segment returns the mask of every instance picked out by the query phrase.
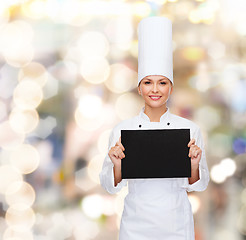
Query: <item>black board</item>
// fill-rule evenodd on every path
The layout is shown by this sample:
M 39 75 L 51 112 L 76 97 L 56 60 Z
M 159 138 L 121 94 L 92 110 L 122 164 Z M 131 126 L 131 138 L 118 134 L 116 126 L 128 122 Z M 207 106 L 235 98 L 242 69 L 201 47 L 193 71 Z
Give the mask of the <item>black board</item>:
M 121 167 L 122 179 L 145 178 L 168 178 L 191 177 L 191 162 L 189 156 L 189 147 L 187 146 L 190 140 L 190 129 L 149 129 L 145 130 L 121 130 L 121 142 L 125 149 L 124 153 L 125 155 L 121 162 Z

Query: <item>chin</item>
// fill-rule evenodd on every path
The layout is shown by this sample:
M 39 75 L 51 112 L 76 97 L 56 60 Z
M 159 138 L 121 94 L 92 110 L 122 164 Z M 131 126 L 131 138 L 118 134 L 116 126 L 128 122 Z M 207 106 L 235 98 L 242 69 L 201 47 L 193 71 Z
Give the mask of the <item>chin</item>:
M 158 108 L 166 106 L 165 105 L 165 103 L 148 103 L 146 104 L 153 108 Z

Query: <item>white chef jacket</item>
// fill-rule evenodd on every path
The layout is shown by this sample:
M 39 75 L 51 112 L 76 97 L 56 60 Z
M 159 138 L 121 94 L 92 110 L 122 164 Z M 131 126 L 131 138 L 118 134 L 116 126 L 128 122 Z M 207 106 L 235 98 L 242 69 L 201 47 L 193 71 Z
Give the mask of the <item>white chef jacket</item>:
M 187 192 L 196 191 L 202 191 L 206 189 L 209 181 L 209 173 L 207 165 L 203 141 L 200 129 L 194 122 L 176 115 L 170 113 L 169 108 L 161 117 L 159 122 L 151 122 L 148 116 L 144 113 L 145 107 L 143 107 L 138 115 L 132 118 L 124 120 L 119 123 L 112 129 L 109 140 L 108 150 L 117 143 L 121 134 L 121 130 L 125 130 L 130 129 L 134 130 L 139 129 L 181 129 L 185 128 L 190 129 L 190 138 L 196 139 L 195 144 L 202 149 L 202 156 L 199 165 L 199 175 L 200 179 L 193 184 L 189 184 L 188 178 L 159 178 L 137 179 L 124 179 L 114 187 L 114 176 L 113 169 L 114 165 L 108 155 L 105 157 L 102 168 L 99 176 L 102 187 L 108 192 L 112 194 L 119 192 L 128 182 L 128 193 L 124 200 L 124 207 L 120 225 L 119 240 L 194 240 L 194 224 L 192 211 Z

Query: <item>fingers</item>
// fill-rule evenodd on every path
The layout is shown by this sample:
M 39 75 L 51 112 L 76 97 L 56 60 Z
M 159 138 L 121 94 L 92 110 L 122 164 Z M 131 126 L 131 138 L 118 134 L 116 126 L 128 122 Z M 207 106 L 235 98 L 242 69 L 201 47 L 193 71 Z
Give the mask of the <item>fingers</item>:
M 116 143 L 114 147 L 113 146 L 109 152 L 109 156 L 110 155 L 118 159 L 122 159 L 125 158 L 125 154 L 123 152 L 125 149 L 121 142 L 121 135 L 119 139 Z
M 189 155 L 189 157 L 195 158 L 199 157 L 197 156 L 202 153 L 202 151 L 198 146 L 194 145 L 193 144 L 190 148 Z
M 125 150 L 124 146 L 121 143 L 121 135 L 119 139 L 116 143 L 115 146 L 111 147 L 111 148 L 108 154 L 111 160 L 114 164 L 119 164 L 122 159 L 125 158 L 125 155 L 123 151 Z
M 193 140 L 192 138 L 188 144 L 188 147 L 190 147 L 190 146 L 195 144 L 195 139 L 193 137 Z
M 121 135 L 119 139 L 117 143 L 116 141 L 116 146 L 119 146 L 123 152 L 125 149 L 121 142 Z
M 121 148 L 117 147 L 114 152 L 114 154 L 116 157 L 121 159 L 125 157 L 125 155 L 122 150 Z

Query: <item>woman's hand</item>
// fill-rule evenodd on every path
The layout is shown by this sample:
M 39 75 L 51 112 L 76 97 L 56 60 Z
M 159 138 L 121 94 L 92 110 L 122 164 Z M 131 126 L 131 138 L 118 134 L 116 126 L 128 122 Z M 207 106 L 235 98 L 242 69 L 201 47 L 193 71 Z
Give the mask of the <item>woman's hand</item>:
M 123 152 L 125 149 L 121 142 L 121 135 L 119 139 L 116 143 L 114 147 L 111 147 L 111 148 L 108 154 L 111 160 L 115 166 L 121 166 L 121 159 L 125 157 L 125 154 Z
M 193 139 L 188 143 L 188 147 L 190 147 L 189 153 L 189 157 L 191 157 L 191 167 L 194 166 L 194 167 L 198 167 L 199 166 L 200 158 L 201 160 L 202 150 L 196 145 L 195 144 L 195 139 Z

